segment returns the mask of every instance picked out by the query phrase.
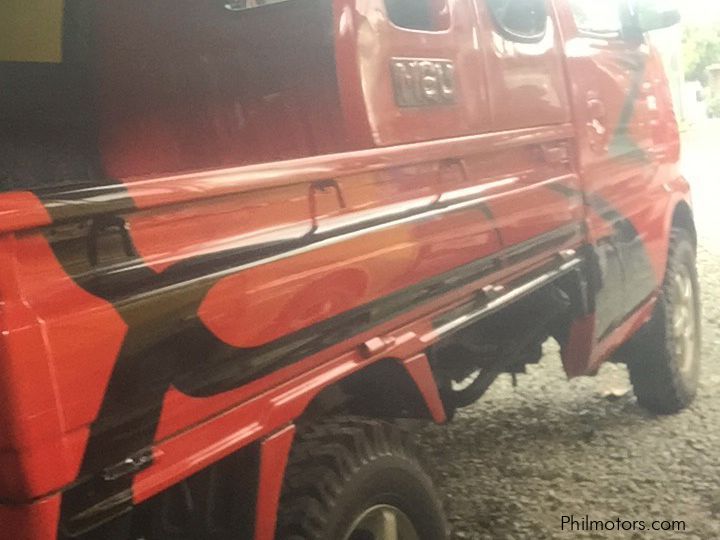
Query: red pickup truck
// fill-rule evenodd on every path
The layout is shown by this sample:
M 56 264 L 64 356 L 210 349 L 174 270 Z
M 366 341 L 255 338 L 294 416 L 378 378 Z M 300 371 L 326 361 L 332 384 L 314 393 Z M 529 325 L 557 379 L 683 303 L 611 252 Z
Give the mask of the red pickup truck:
M 678 128 L 663 67 L 645 32 L 678 23 L 678 12 L 652 0 L 87 0 L 31 0 L 3 4 L 0 61 L 0 537 L 5 540 L 101 539 L 442 540 L 447 534 L 440 501 L 400 425 L 403 418 L 447 422 L 456 409 L 475 403 L 501 373 L 517 374 L 541 359 L 545 341 L 557 340 L 568 377 L 594 375 L 605 360 L 626 362 L 639 403 L 658 414 L 677 413 L 694 399 L 699 376 L 700 333 L 695 231 L 687 181 L 680 174 Z

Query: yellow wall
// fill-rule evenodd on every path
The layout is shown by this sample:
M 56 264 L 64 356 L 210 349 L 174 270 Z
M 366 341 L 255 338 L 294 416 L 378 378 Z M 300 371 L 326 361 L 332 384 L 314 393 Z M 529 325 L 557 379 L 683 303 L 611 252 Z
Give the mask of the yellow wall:
M 0 0 L 0 61 L 23 62 L 62 62 L 62 31 L 64 0 Z

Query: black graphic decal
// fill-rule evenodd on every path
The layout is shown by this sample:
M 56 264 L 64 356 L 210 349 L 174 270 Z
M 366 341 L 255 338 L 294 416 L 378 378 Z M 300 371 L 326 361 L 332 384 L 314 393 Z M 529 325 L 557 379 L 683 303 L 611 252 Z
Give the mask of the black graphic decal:
M 205 255 L 181 262 L 157 274 L 135 255 L 135 246 L 128 247 L 124 238 L 116 246 L 123 264 L 99 270 L 93 268 L 89 261 L 86 236 L 63 240 L 49 239 L 55 255 L 68 274 L 86 291 L 112 304 L 128 328 L 97 417 L 93 423 L 77 483 L 63 495 L 62 526 L 65 534 L 78 536 L 101 521 L 118 515 L 132 505 L 132 479 L 137 470 L 129 470 L 126 475 L 110 478 L 100 472 L 135 455 L 152 446 L 165 395 L 171 386 L 190 396 L 206 397 L 237 388 L 393 318 L 416 305 L 476 280 L 499 267 L 499 257 L 477 261 L 334 317 L 260 347 L 249 349 L 234 348 L 219 340 L 199 319 L 198 310 L 211 288 L 223 279 L 241 272 L 250 265 L 275 257 L 318 247 L 322 242 L 357 232 L 356 225 L 345 230 L 250 248 L 243 248 Z M 65 222 L 73 218 L 58 198 L 45 195 L 47 207 L 55 222 Z M 132 201 L 115 199 L 113 208 L 128 208 Z M 416 219 L 432 219 L 439 209 L 418 215 Z M 150 462 L 142 457 L 137 460 L 146 467 Z M 75 208 L 82 208 L 86 202 L 76 201 Z M 361 224 L 362 230 L 378 223 Z
M 633 223 L 610 203 L 598 194 L 587 194 L 568 186 L 554 185 L 548 187 L 567 197 L 583 197 L 586 204 L 604 220 L 612 225 L 614 233 L 611 238 L 606 239 L 602 245 L 596 246 L 596 253 L 600 266 L 601 281 L 596 292 L 598 298 L 597 325 L 600 341 L 605 337 L 650 297 L 657 285 L 650 256 L 639 232 Z

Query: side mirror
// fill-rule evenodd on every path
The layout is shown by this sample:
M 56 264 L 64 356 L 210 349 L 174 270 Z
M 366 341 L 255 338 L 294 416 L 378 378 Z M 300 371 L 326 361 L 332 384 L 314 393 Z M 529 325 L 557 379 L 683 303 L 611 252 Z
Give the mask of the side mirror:
M 650 31 L 668 28 L 680 23 L 681 19 L 681 15 L 674 0 L 634 0 L 632 11 L 633 25 L 637 31 L 644 33 Z

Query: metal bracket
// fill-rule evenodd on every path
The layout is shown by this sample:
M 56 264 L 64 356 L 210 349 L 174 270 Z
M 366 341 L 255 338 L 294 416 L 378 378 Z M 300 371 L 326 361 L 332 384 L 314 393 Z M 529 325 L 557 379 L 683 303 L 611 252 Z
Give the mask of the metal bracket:
M 150 466 L 154 459 L 154 454 L 152 449 L 146 449 L 120 462 L 107 468 L 102 471 L 102 478 L 106 481 L 114 481 L 118 479 L 138 472 Z
M 311 229 L 308 234 L 311 235 L 315 233 L 319 227 L 317 213 L 317 192 L 324 193 L 331 189 L 335 191 L 338 204 L 341 209 L 347 208 L 347 204 L 337 181 L 333 179 L 328 179 L 311 183 L 309 190 L 309 199 L 310 213 L 312 222 Z
M 89 261 L 92 266 L 98 265 L 98 242 L 99 238 L 102 233 L 111 229 L 117 230 L 121 237 L 125 255 L 129 257 L 135 257 L 136 253 L 130 235 L 130 228 L 125 219 L 119 216 L 101 216 L 95 218 L 92 222 L 87 239 L 87 248 Z

